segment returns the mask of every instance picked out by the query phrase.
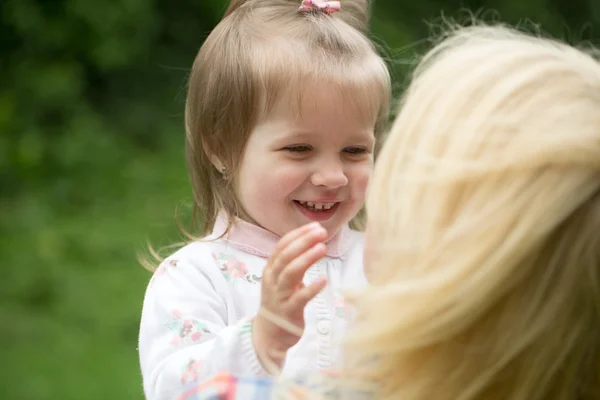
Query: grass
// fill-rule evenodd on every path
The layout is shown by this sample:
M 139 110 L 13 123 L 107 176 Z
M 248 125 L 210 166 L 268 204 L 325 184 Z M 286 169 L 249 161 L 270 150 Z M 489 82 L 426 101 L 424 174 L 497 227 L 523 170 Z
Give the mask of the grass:
M 3 277 L 0 281 L 0 342 L 2 365 L 0 372 L 0 398 L 4 400 L 107 399 L 143 399 L 137 355 L 137 338 L 142 299 L 150 274 L 141 267 L 136 258 L 138 251 L 143 250 L 147 239 L 156 244 L 168 244 L 180 238 L 174 219 L 175 208 L 190 192 L 184 164 L 182 145 L 165 146 L 160 152 L 143 151 L 130 146 L 114 146 L 110 163 L 102 162 L 79 176 L 63 178 L 13 199 L 0 201 L 0 244 Z M 70 187 L 77 196 L 64 196 L 55 194 L 61 185 Z

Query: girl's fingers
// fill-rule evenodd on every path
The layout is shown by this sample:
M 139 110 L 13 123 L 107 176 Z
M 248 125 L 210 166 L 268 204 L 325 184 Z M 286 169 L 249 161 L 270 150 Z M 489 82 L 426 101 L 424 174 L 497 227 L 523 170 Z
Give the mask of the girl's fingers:
M 273 254 L 276 255 L 289 245 L 292 242 L 307 232 L 321 226 L 317 223 L 311 223 L 302 226 L 293 230 L 289 232 L 280 239 Z
M 303 235 L 320 225 L 317 223 L 311 223 L 302 226 L 289 232 L 281 238 L 277 244 L 276 248 L 270 256 L 266 268 L 268 269 L 272 269 L 276 259 L 283 250 L 287 248 L 290 244 Z
M 291 305 L 295 310 L 304 309 L 308 302 L 314 298 L 327 284 L 327 278 L 319 278 L 318 280 L 305 287 L 294 294 L 291 299 Z
M 309 268 L 319 260 L 325 256 L 326 252 L 326 246 L 322 243 L 318 242 L 289 262 L 281 271 L 279 275 L 279 279 L 276 281 L 281 291 L 288 292 L 294 291 L 302 282 L 304 275 Z
M 274 253 L 270 265 L 271 272 L 275 281 L 277 281 L 279 275 L 287 266 L 289 264 L 316 244 L 325 240 L 327 234 L 324 228 L 316 225 L 301 234 L 292 241 L 287 244 Z

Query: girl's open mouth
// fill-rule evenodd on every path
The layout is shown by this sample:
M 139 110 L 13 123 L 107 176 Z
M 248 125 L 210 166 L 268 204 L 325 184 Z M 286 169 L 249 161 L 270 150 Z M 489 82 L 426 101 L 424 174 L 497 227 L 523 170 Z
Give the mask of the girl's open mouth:
M 307 217 L 311 220 L 316 221 L 325 221 L 331 218 L 334 214 L 338 207 L 341 202 L 316 203 L 307 201 L 303 201 L 293 200 L 298 209 Z

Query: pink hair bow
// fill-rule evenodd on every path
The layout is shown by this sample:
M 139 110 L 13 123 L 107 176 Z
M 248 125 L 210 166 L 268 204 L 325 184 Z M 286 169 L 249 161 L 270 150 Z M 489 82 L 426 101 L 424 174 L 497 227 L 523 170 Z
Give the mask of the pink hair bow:
M 311 0 L 303 0 L 300 7 L 299 6 L 299 11 L 305 11 L 303 12 L 312 11 L 322 11 L 328 13 L 332 13 L 340 10 L 341 5 L 339 1 L 333 1 Z

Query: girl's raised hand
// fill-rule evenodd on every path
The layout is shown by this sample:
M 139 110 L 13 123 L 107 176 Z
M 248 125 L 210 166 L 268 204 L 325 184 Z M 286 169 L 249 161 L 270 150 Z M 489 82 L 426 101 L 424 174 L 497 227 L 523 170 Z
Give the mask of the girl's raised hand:
M 304 309 L 307 303 L 319 293 L 326 286 L 326 279 L 322 278 L 305 286 L 302 281 L 306 271 L 326 254 L 326 247 L 324 243 L 327 235 L 326 230 L 317 223 L 311 223 L 290 232 L 281 239 L 276 249 L 269 259 L 268 263 L 263 273 L 261 296 L 261 309 L 253 322 L 253 344 L 262 363 L 265 357 L 281 367 L 286 351 L 298 342 L 305 326 L 304 317 Z M 291 324 L 292 329 L 284 327 Z

